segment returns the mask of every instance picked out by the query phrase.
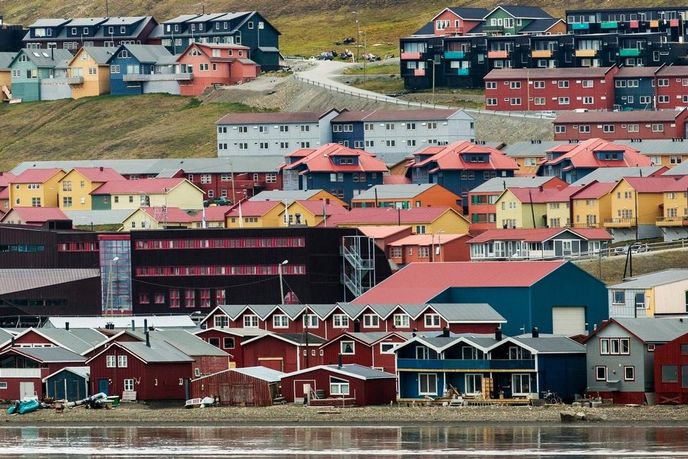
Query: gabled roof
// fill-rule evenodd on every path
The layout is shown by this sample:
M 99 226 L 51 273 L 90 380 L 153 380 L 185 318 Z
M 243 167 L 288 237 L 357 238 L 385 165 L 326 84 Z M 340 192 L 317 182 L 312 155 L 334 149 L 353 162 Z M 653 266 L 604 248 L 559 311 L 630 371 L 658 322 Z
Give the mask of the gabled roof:
M 544 157 L 548 149 L 560 144 L 562 142 L 550 141 L 524 141 L 511 143 L 499 150 L 511 157 Z
M 13 65 L 22 54 L 26 55 L 33 64 L 40 68 L 68 68 L 68 62 L 72 59 L 72 55 L 67 49 L 21 49 L 15 56 L 10 65 Z
M 260 217 L 266 214 L 270 211 L 279 206 L 284 207 L 284 204 L 279 201 L 249 201 L 241 201 L 235 205 L 226 213 L 226 217 L 239 217 L 240 214 L 243 217 Z
M 289 207 L 289 212 L 290 214 L 294 212 L 292 208 L 294 204 L 297 204 L 305 209 L 315 216 L 322 216 L 324 215 L 328 217 L 335 215 L 344 215 L 348 213 L 347 209 L 337 202 L 326 203 L 325 201 L 311 200 L 299 200 L 294 202 Z
M 673 191 L 685 191 L 688 187 L 688 178 L 684 178 L 677 180 L 678 177 L 674 176 L 659 176 L 655 177 L 627 177 L 622 180 L 628 183 L 637 193 L 661 193 Z
M 116 180 L 124 180 L 126 179 L 113 169 L 104 167 L 77 167 L 72 170 L 77 172 L 89 180 L 93 182 L 106 182 Z
M 397 225 L 428 224 L 433 222 L 446 213 L 454 213 L 457 217 L 465 220 L 465 217 L 460 214 L 450 207 L 439 207 L 424 207 L 404 209 L 386 208 L 354 208 L 345 214 L 336 215 L 328 220 L 328 226 L 345 225 Z
M 43 378 L 42 381 L 45 383 L 49 379 L 54 376 L 64 371 L 72 373 L 83 378 L 87 381 L 89 381 L 90 375 L 90 367 L 84 366 L 78 367 L 64 367 L 58 370 Z
M 162 207 L 142 207 L 131 212 L 127 219 L 138 212 L 142 212 L 159 222 L 164 221 L 170 223 L 189 223 L 200 220 L 195 216 L 190 215 L 186 212 L 178 207 L 167 207 L 163 209 Z
M 612 237 L 605 229 L 601 228 L 539 228 L 535 229 L 517 228 L 509 229 L 490 229 L 480 234 L 469 241 L 468 244 L 475 244 L 496 241 L 512 240 L 530 242 L 543 242 L 565 233 L 569 233 L 584 240 L 594 240 L 611 241 Z
M 535 354 L 559 354 L 586 353 L 585 345 L 573 340 L 568 337 L 548 334 L 541 334 L 537 337 L 533 337 L 530 333 L 513 337 L 507 337 L 506 340 L 522 345 Z M 493 349 L 497 347 L 496 344 Z
M 515 261 L 507 263 L 486 261 L 478 263 L 472 262 L 410 263 L 351 302 L 356 304 L 387 303 L 393 302 L 402 303 L 427 303 L 448 288 L 457 287 L 473 288 L 480 287 L 530 287 L 566 264 L 564 261 Z
M 45 363 L 59 363 L 70 362 L 81 363 L 86 360 L 84 357 L 69 350 L 59 347 L 44 347 L 40 348 L 36 347 L 11 347 L 2 352 L 0 355 L 10 352 L 15 352 L 26 356 L 34 360 Z
M 97 316 L 93 317 L 83 316 L 52 316 L 48 318 L 44 324 L 42 329 L 51 327 L 64 329 L 68 321 L 70 325 L 70 329 L 83 328 L 105 328 L 108 323 L 111 323 L 115 329 L 126 329 L 130 328 L 133 322 L 136 329 L 142 329 L 145 322 L 149 327 L 162 328 L 196 328 L 195 324 L 189 315 L 163 315 L 159 316 L 151 315 L 139 315 L 135 316 Z M 91 271 L 99 273 L 100 269 L 95 269 Z
M 67 221 L 71 220 L 58 208 L 44 207 L 29 207 L 17 206 L 12 208 L 0 220 L 0 222 L 9 221 L 9 217 L 14 214 L 18 215 L 23 223 L 31 225 L 42 224 L 50 220 L 58 220 Z
M 17 53 L 15 52 L 0 52 L 0 70 L 8 70 L 11 63 Z
M 262 191 L 250 198 L 249 201 L 277 201 L 282 202 L 286 201 L 289 202 L 297 200 L 301 201 L 311 199 L 319 193 L 325 191 L 321 189 L 312 189 L 310 190 L 268 190 Z
M 532 6 L 516 5 L 499 5 L 493 10 L 488 13 L 486 17 L 492 14 L 495 10 L 499 9 L 503 10 L 512 16 L 516 18 L 536 19 L 539 18 L 551 18 L 551 15 L 539 7 Z
M 184 178 L 173 178 L 161 179 L 155 178 L 153 179 L 129 180 L 113 180 L 107 182 L 92 192 L 91 195 L 118 194 L 163 194 L 168 192 L 175 188 L 184 182 L 188 181 Z
M 169 63 L 174 61 L 174 57 L 167 49 L 167 48 L 161 45 L 124 44 L 119 47 L 117 52 L 109 59 L 111 59 L 118 54 L 119 50 L 125 49 L 140 63 L 154 64 L 161 63 Z
M 310 347 L 315 346 L 319 346 L 325 342 L 325 340 L 319 336 L 309 333 L 278 333 L 270 332 L 268 333 L 256 336 L 243 341 L 242 346 L 262 339 L 268 337 L 272 337 L 291 344 L 295 346 L 303 346 L 307 345 Z
M 342 366 L 334 365 L 322 365 L 311 367 L 284 375 L 283 378 L 286 378 L 319 370 L 325 370 L 337 374 L 363 380 L 388 379 L 396 379 L 396 375 L 356 364 L 343 364 Z
M 562 189 L 554 189 L 546 188 L 542 189 L 536 188 L 510 188 L 501 194 L 499 200 L 501 196 L 508 192 L 512 193 L 522 204 L 539 204 L 557 202 L 568 202 L 571 196 L 582 188 L 579 187 L 569 186 Z
M 411 226 L 406 225 L 398 226 L 391 226 L 385 225 L 383 226 L 363 226 L 359 228 L 359 231 L 369 238 L 378 239 L 384 239 L 394 235 L 411 229 Z
M 412 36 L 433 35 L 434 33 L 434 21 L 433 23 L 432 21 L 427 23 L 419 29 L 415 31 L 412 35 Z
M 35 21 L 35 22 L 28 26 L 29 28 L 46 27 L 58 27 L 66 24 L 71 20 L 67 18 L 42 18 Z
M 688 280 L 688 269 L 667 269 L 665 270 L 659 271 L 643 275 L 636 276 L 632 278 L 627 278 L 624 282 L 609 286 L 608 289 L 648 289 L 667 284 Z
M 124 349 L 145 363 L 164 363 L 193 362 L 193 359 L 175 347 L 163 340 L 150 340 L 150 347 L 143 341 L 130 341 L 113 342 L 100 352 L 89 359 L 87 364 L 114 346 Z
M 647 67 L 643 66 L 637 67 L 630 67 L 622 66 L 614 77 L 615 79 L 620 78 L 654 78 L 656 73 L 661 67 Z
M 650 176 L 656 174 L 664 169 L 662 166 L 645 166 L 641 167 L 618 167 L 598 168 L 591 171 L 582 178 L 570 185 L 579 186 L 590 184 L 594 182 L 607 183 L 611 183 L 616 184 L 621 178 L 635 176 Z M 682 165 L 679 165 L 669 170 L 670 171 L 674 170 Z M 665 175 L 670 174 L 667 171 Z M 683 164 L 688 164 L 688 162 Z
M 227 114 L 215 123 L 221 125 L 262 124 L 281 124 L 310 123 L 318 123 L 321 118 L 331 112 L 331 110 L 324 112 L 265 112 L 233 113 Z
M 432 165 L 434 168 L 431 172 L 443 170 L 518 170 L 518 165 L 514 159 L 507 156 L 499 150 L 483 145 L 477 145 L 467 141 L 457 141 L 444 146 L 429 146 L 414 153 L 415 160 L 411 165 L 412 168 L 423 167 Z M 490 159 L 486 162 L 474 162 L 464 161 L 464 154 L 488 154 Z
M 107 65 L 108 62 L 117 51 L 118 48 L 114 47 L 103 47 L 87 46 L 83 46 L 74 56 L 69 62 L 69 66 L 73 65 L 74 61 L 84 52 L 88 54 L 97 64 L 102 65 Z
M 11 183 L 25 184 L 28 183 L 43 183 L 50 179 L 59 173 L 65 173 L 61 168 L 38 168 L 36 169 L 28 169 L 16 175 L 10 182 Z
M 339 144 L 329 143 L 314 149 L 301 149 L 291 153 L 287 157 L 300 158 L 295 161 L 284 166 L 284 170 L 302 169 L 311 173 L 348 172 L 377 172 L 381 173 L 388 172 L 388 168 L 383 161 L 378 159 L 375 155 L 364 150 L 350 148 Z M 357 164 L 336 164 L 330 159 L 338 156 L 354 156 L 358 158 Z
M 428 183 L 426 184 L 400 184 L 376 185 L 364 191 L 354 198 L 353 201 L 381 199 L 411 199 L 428 190 L 434 187 L 442 187 L 437 184 Z
M 521 79 L 534 80 L 556 79 L 567 78 L 589 79 L 604 78 L 613 67 L 581 67 L 559 68 L 539 68 L 535 69 L 523 68 L 495 69 L 491 71 L 485 76 L 485 80 Z M 567 116 L 570 114 L 576 114 L 589 115 L 592 113 L 613 113 L 611 112 L 587 112 L 583 113 L 569 112 L 564 112 L 561 116 Z M 626 114 L 631 112 L 622 112 Z
M 213 205 L 204 208 L 202 212 L 198 212 L 193 217 L 195 221 L 202 221 L 203 215 L 205 215 L 206 222 L 224 222 L 226 214 L 231 210 L 232 206 L 214 206 Z
M 673 122 L 680 116 L 684 114 L 685 109 L 679 110 L 662 110 L 648 111 L 644 110 L 622 111 L 610 111 L 606 112 L 600 111 L 582 112 L 576 112 L 572 111 L 560 113 L 553 122 L 555 124 L 575 124 L 580 123 L 584 124 L 607 123 L 626 123 Z
M 375 122 L 396 121 L 400 122 L 405 121 L 442 121 L 455 118 L 474 119 L 462 110 L 448 109 L 429 109 L 407 110 L 383 110 L 377 109 L 368 111 L 344 111 L 330 121 L 333 123 L 348 122 Z
M 599 327 L 587 338 L 586 342 L 588 342 L 602 330 L 614 324 L 619 326 L 644 343 L 665 343 L 671 341 L 688 332 L 688 321 L 680 318 L 611 318 Z
M 533 20 L 530 24 L 520 30 L 519 33 L 542 33 L 546 32 L 557 24 L 564 21 L 559 18 L 542 18 Z
M 111 26 L 126 25 L 132 25 L 137 23 L 143 20 L 150 18 L 150 16 L 133 16 L 129 17 L 125 16 L 118 17 L 108 17 L 106 21 L 101 25 L 106 26 Z
M 589 185 L 585 186 L 577 192 L 572 195 L 571 198 L 572 200 L 577 199 L 598 199 L 608 194 L 617 185 L 614 182 L 610 183 L 594 182 Z
M 215 310 L 211 311 L 201 323 L 206 322 L 210 316 L 219 311 L 231 319 L 234 320 L 246 312 L 257 315 L 263 321 L 276 311 L 280 311 L 288 316 L 289 318 L 294 319 L 301 315 L 307 305 L 279 304 L 253 304 L 251 305 L 239 304 L 233 305 L 220 305 Z
M 269 368 L 261 366 L 257 366 L 253 367 L 247 367 L 237 368 L 230 370 L 244 375 L 264 381 L 269 382 L 279 382 L 284 377 L 285 373 Z
M 651 162 L 650 158 L 641 154 L 636 150 L 626 145 L 617 144 L 604 140 L 596 138 L 592 138 L 577 144 L 565 144 L 548 150 L 548 152 L 565 152 L 565 153 L 553 159 L 549 159 L 542 162 L 540 167 L 558 164 L 568 160 L 574 168 L 585 168 L 646 166 L 650 166 Z M 624 157 L 620 160 L 605 160 L 599 159 L 596 155 L 605 152 L 622 152 Z
M 471 190 L 470 193 L 491 193 L 502 192 L 508 188 L 537 188 L 546 184 L 551 181 L 561 181 L 556 177 L 534 176 L 532 177 L 498 177 L 492 178 Z M 562 183 L 562 187 L 568 186 L 562 182 Z
M 97 330 L 88 328 L 78 328 L 69 330 L 57 328 L 40 328 L 31 330 L 47 338 L 62 347 L 78 354 L 82 354 L 108 339 L 106 336 Z M 17 338 L 22 335 L 18 335 Z
M 163 340 L 178 349 L 185 354 L 192 357 L 211 356 L 228 356 L 226 352 L 212 345 L 186 330 L 178 329 L 161 329 L 150 332 L 150 336 L 151 340 Z
M 624 140 L 620 139 L 614 141 L 616 143 L 628 145 L 646 155 L 657 155 L 659 156 L 666 155 L 684 154 L 688 148 L 688 140 L 684 139 L 644 139 L 639 141 L 637 140 Z

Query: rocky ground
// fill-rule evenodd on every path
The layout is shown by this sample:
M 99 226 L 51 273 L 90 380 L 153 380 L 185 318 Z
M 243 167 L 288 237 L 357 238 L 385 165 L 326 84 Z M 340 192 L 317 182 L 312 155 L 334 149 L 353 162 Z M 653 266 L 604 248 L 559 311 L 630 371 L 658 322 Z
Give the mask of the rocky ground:
M 2 415 L 6 425 L 102 425 L 106 424 L 119 425 L 178 424 L 211 425 L 238 424 L 251 425 L 266 424 L 357 425 L 373 424 L 400 425 L 469 423 L 501 423 L 536 424 L 560 423 L 560 412 L 584 413 L 589 422 L 653 424 L 688 424 L 688 406 L 674 407 L 669 406 L 578 408 L 556 406 L 534 407 L 470 407 L 458 408 L 418 406 L 414 407 L 385 406 L 342 409 L 324 408 L 312 408 L 294 405 L 283 405 L 260 408 L 231 407 L 186 409 L 173 407 L 152 406 L 140 404 L 126 404 L 110 410 L 92 410 L 81 407 L 66 410 L 61 413 L 47 409 L 23 415 Z

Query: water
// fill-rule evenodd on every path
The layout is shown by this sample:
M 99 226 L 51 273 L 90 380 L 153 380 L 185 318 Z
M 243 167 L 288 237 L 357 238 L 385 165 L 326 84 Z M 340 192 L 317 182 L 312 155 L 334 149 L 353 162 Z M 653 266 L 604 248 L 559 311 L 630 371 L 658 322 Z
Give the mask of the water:
M 610 457 L 688 457 L 688 427 L 626 427 L 588 424 L 581 426 L 514 426 L 476 425 L 411 427 L 338 426 L 334 427 L 303 426 L 179 427 L 0 427 L 0 457 L 168 457 L 220 457 L 259 458 L 267 457 L 316 458 L 340 457 L 347 458 L 369 457 L 380 458 L 432 457 L 443 456 L 477 458 L 500 457 Z

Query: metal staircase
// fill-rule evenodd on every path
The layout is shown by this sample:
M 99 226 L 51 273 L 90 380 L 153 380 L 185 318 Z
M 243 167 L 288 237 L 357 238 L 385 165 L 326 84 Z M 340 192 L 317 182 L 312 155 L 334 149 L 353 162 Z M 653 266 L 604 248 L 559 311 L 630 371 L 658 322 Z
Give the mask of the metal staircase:
M 376 277 L 375 270 L 375 244 L 373 239 L 360 235 L 355 236 L 343 236 L 342 241 L 341 252 L 343 265 L 342 272 L 342 282 L 344 286 L 344 300 L 347 298 L 346 289 L 356 298 L 374 286 Z

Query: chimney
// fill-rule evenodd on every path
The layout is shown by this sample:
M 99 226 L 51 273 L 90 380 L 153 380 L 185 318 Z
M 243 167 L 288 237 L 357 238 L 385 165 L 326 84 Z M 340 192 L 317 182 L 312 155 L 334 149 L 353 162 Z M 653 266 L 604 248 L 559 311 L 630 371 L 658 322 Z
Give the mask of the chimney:
M 360 320 L 356 319 L 354 322 L 354 330 L 352 330 L 356 333 L 360 332 L 361 328 Z
M 503 337 L 501 326 L 497 326 L 495 330 L 495 340 L 499 342 L 500 341 L 504 338 Z
M 538 338 L 539 336 L 539 328 L 535 326 L 532 329 L 532 337 L 534 338 Z
M 541 184 L 538 188 L 541 193 L 543 191 L 543 187 Z
M 151 347 L 150 344 L 150 334 L 147 330 L 145 333 L 146 341 L 146 345 L 147 347 Z
M 146 333 L 148 330 L 148 324 L 147 319 L 144 319 L 144 323 L 143 328 Z
M 102 173 L 104 169 L 102 165 L 100 168 L 99 166 L 99 169 Z
M 16 337 L 12 336 L 11 341 L 11 346 L 9 347 L 14 347 L 15 345 L 15 338 Z
M 69 331 L 70 327 L 70 326 L 69 322 L 65 322 L 65 330 L 68 331 Z
M 329 198 L 325 198 L 325 204 L 328 205 L 330 204 L 330 200 Z
M 450 336 L 450 332 L 448 327 L 443 327 L 442 332 L 442 337 L 448 337 Z
M 342 360 L 342 355 L 340 352 L 338 355 L 338 368 L 340 368 L 341 369 L 343 365 Z
M 135 319 L 132 319 L 131 322 L 131 330 L 134 331 L 135 331 Z

